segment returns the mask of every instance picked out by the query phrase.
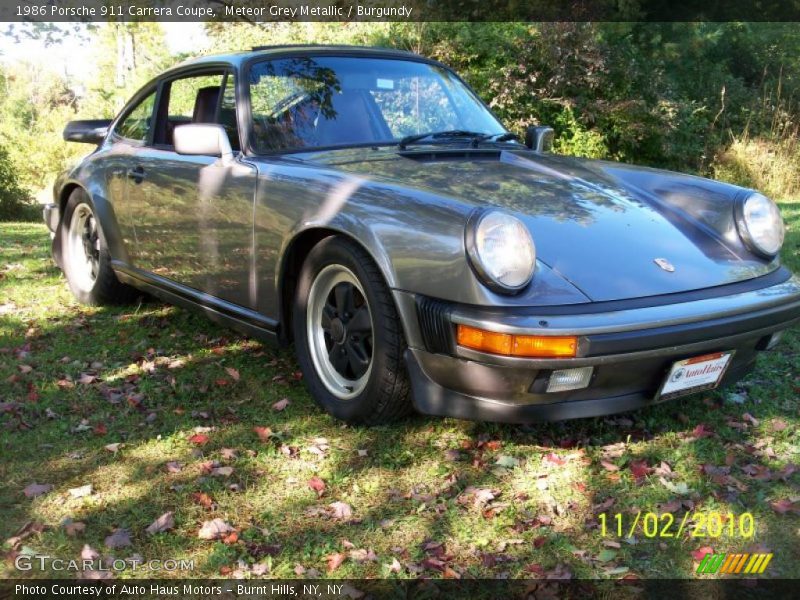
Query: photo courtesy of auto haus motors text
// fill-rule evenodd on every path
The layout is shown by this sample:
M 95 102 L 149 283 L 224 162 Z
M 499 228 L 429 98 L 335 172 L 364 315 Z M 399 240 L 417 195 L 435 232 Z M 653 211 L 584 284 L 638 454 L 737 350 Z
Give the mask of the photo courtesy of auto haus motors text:
M 669 589 L 686 596 L 793 597 L 800 572 L 796 559 L 800 521 L 800 32 L 797 6 L 770 0 L 703 6 L 690 2 L 509 3 L 500 0 L 335 2 L 163 0 L 0 0 L 0 584 L 0 598 L 547 598 L 648 597 Z
M 253 583 L 230 583 L 215 585 L 199 584 L 186 584 L 174 585 L 166 582 L 145 584 L 119 582 L 121 583 L 108 583 L 101 586 L 85 585 L 78 583 L 64 583 L 44 585 L 33 584 L 15 584 L 14 591 L 18 596 L 93 597 L 103 598 L 114 597 L 212 597 L 230 593 L 236 597 L 266 595 L 270 597 L 320 597 L 329 598 L 344 597 L 349 587 L 344 584 L 315 584 Z

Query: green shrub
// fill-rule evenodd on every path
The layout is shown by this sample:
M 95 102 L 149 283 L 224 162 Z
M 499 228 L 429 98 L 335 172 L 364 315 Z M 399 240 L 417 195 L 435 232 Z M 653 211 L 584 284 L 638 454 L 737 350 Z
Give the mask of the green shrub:
M 5 148 L 0 145 L 0 221 L 23 220 L 33 220 L 38 217 L 38 211 L 27 191 L 20 186 L 16 173 Z

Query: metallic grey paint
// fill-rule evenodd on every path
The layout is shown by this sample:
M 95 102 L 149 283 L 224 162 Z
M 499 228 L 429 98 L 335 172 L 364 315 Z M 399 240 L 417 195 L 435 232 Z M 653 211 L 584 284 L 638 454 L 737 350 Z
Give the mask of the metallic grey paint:
M 736 230 L 734 204 L 747 190 L 711 180 L 647 168 L 538 153 L 513 142 L 482 147 L 421 147 L 403 151 L 393 146 L 332 148 L 286 154 L 255 156 L 248 149 L 247 64 L 256 57 L 325 53 L 384 56 L 426 61 L 422 58 L 381 49 L 280 49 L 202 59 L 171 69 L 136 95 L 121 116 L 166 79 L 214 68 L 236 73 L 239 130 L 243 151 L 224 164 L 217 157 L 180 155 L 172 149 L 124 140 L 113 134 L 118 118 L 96 150 L 55 182 L 54 206 L 45 213 L 50 224 L 74 186 L 83 187 L 91 198 L 120 278 L 172 300 L 205 307 L 208 313 L 263 337 L 287 331 L 282 288 L 290 278 L 285 259 L 297 237 L 313 229 L 342 234 L 357 241 L 372 257 L 393 290 L 408 342 L 423 372 L 433 369 L 431 360 L 422 359 L 423 344 L 413 300 L 419 294 L 456 304 L 455 321 L 489 326 L 498 330 L 541 333 L 613 331 L 712 318 L 768 305 L 772 294 L 800 299 L 798 280 L 752 293 L 648 309 L 548 319 L 548 328 L 539 327 L 536 307 L 553 307 L 661 296 L 714 287 L 757 278 L 778 269 L 780 261 L 756 256 L 743 243 Z M 464 228 L 471 211 L 486 205 L 508 210 L 528 225 L 538 250 L 533 281 L 517 295 L 492 292 L 469 267 L 464 244 Z M 531 308 L 528 316 L 507 316 L 488 323 L 470 318 L 470 307 Z M 656 258 L 666 259 L 676 268 L 670 273 L 654 264 Z M 495 358 L 471 355 L 471 364 L 499 362 Z M 525 361 L 529 381 L 535 361 Z M 453 356 L 438 361 L 465 361 Z

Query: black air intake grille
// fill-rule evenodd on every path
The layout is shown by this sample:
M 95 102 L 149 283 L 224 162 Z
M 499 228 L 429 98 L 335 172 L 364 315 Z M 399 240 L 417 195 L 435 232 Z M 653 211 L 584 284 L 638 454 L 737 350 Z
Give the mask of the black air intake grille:
M 426 348 L 429 352 L 437 353 L 452 354 L 454 349 L 453 327 L 450 318 L 451 308 L 448 303 L 424 297 L 417 297 L 417 309 L 420 328 Z

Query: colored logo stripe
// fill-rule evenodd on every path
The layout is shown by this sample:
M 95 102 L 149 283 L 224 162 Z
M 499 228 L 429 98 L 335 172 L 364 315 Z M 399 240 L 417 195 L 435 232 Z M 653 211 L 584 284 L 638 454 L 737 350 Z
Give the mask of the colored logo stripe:
M 707 553 L 704 557 L 697 569 L 697 574 L 713 574 L 717 573 L 722 574 L 759 574 L 764 572 L 767 566 L 773 557 L 773 553 L 716 554 Z

